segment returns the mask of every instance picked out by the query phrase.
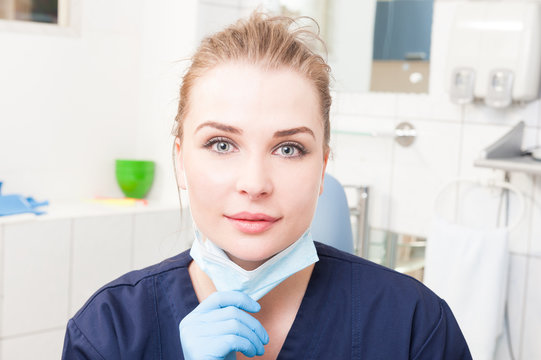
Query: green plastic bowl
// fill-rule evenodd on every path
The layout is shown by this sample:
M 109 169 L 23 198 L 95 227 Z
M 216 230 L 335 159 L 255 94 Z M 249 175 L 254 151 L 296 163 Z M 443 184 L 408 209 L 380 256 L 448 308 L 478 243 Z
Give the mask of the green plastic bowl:
M 115 168 L 117 182 L 126 197 L 141 199 L 146 196 L 152 185 L 154 177 L 155 164 L 153 161 L 131 160 L 122 160 L 118 159 Z

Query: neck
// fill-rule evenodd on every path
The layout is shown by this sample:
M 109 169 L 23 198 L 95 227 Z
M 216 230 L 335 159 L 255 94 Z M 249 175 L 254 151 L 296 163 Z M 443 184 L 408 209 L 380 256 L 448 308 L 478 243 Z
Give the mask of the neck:
M 258 261 L 249 261 L 238 258 L 229 253 L 224 251 L 230 260 L 242 268 L 247 271 L 251 271 L 256 269 L 268 260 L 269 259 L 266 259 Z
M 302 289 L 302 294 L 304 294 L 313 270 L 314 263 L 306 268 L 299 271 L 288 278 L 281 283 L 262 298 L 260 299 L 261 305 L 266 304 L 268 308 L 272 308 L 275 303 L 279 302 L 280 299 L 287 299 L 289 298 L 288 294 L 297 291 L 294 289 Z M 207 274 L 199 267 L 195 261 L 192 261 L 188 268 L 190 276 L 197 297 L 200 303 L 213 293 L 217 291 L 215 285 Z
M 213 293 L 217 291 L 215 285 L 207 274 L 199 267 L 195 261 L 192 261 L 189 266 L 188 269 L 192 284 L 198 300 L 201 302 Z

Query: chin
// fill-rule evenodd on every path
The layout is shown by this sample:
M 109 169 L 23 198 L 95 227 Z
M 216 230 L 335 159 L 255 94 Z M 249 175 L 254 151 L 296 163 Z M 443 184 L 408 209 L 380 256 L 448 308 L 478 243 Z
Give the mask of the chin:
M 229 255 L 241 261 L 245 262 L 262 263 L 275 255 L 287 247 L 279 248 L 262 246 L 256 242 L 249 245 L 244 244 L 240 244 L 234 248 L 230 249 L 224 249 Z
M 238 259 L 243 261 L 250 262 L 263 262 L 267 260 L 272 257 L 280 251 L 249 251 L 248 249 L 244 249 L 241 251 L 236 251 L 234 250 L 228 253 Z

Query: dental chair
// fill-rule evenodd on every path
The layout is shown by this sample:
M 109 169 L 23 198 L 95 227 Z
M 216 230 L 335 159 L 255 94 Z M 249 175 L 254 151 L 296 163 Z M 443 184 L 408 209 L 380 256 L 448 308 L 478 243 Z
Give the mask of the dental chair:
M 319 198 L 314 217 L 312 221 L 311 231 L 314 240 L 334 247 L 340 250 L 354 254 L 353 236 L 351 225 L 349 207 L 344 189 L 337 179 L 328 174 L 325 174 L 323 192 Z

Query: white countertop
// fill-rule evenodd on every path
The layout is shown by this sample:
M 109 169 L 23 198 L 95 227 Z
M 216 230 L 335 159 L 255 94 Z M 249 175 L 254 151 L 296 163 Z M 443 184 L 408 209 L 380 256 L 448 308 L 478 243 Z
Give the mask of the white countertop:
M 128 206 L 120 205 L 113 205 L 98 203 L 94 203 L 87 200 L 85 201 L 79 201 L 51 202 L 50 205 L 37 208 L 47 214 L 40 215 L 36 215 L 29 213 L 4 216 L 0 216 L 0 225 L 20 222 L 45 221 L 60 219 L 101 216 L 131 214 L 175 210 L 181 211 L 179 204 L 172 204 L 156 203 L 150 202 L 146 205 L 140 204 L 136 204 Z

